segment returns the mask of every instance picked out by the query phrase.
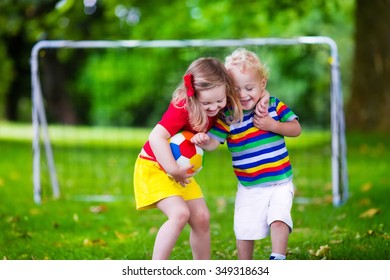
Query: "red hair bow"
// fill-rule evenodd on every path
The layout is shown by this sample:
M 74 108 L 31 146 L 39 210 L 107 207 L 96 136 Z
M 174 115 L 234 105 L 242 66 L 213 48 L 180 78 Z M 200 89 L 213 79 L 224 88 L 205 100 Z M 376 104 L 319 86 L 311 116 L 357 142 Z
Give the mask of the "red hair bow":
M 184 84 L 187 89 L 187 96 L 190 97 L 194 96 L 194 90 L 192 82 L 193 75 L 191 74 L 186 74 L 184 77 Z

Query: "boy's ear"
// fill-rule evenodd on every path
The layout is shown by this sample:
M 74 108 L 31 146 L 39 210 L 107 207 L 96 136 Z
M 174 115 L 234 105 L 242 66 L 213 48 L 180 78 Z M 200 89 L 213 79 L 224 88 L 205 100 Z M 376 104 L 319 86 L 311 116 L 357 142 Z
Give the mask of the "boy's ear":
M 265 89 L 267 84 L 267 78 L 263 78 L 261 82 L 261 85 L 262 89 Z

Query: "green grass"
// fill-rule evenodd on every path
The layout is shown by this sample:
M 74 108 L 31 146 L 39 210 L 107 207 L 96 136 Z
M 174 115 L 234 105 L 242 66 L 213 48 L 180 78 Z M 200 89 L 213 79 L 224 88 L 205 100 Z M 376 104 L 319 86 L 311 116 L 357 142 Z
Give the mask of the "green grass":
M 61 189 L 61 198 L 53 199 L 43 159 L 42 205 L 33 203 L 31 129 L 30 125 L 0 123 L 0 258 L 18 260 L 30 259 L 121 260 L 150 259 L 156 232 L 165 219 L 158 210 L 136 211 L 133 198 L 132 181 L 132 171 L 135 159 L 149 131 L 142 129 L 122 129 L 115 134 L 122 136 L 106 145 L 100 141 L 101 135 L 112 131 L 85 128 L 53 127 L 51 131 Z M 388 202 L 390 178 L 386 173 L 390 170 L 389 149 L 385 144 L 389 135 L 347 134 L 348 145 L 349 197 L 347 203 L 338 208 L 332 205 L 330 173 L 329 134 L 318 132 L 305 131 L 299 138 L 289 140 L 288 144 L 295 174 L 296 202 L 293 207 L 294 230 L 289 239 L 289 259 L 309 260 L 326 259 L 390 259 L 388 226 L 390 205 Z M 206 154 L 204 169 L 196 176 L 202 187 L 211 213 L 212 259 L 230 260 L 237 259 L 233 229 L 233 211 L 236 182 L 231 170 L 229 153 L 223 147 L 214 152 Z M 172 254 L 172 259 L 192 259 L 188 241 L 189 228 L 184 229 Z M 256 243 L 255 259 L 268 259 L 271 241 L 267 238 Z M 57 132 L 67 132 L 61 135 Z

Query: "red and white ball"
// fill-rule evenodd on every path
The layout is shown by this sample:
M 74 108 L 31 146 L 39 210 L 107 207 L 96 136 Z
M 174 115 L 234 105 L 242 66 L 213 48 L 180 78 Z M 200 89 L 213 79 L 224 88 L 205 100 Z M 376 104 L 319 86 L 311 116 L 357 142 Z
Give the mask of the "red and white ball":
M 169 143 L 174 157 L 177 163 L 182 166 L 187 166 L 191 165 L 195 166 L 189 171 L 194 175 L 198 173 L 202 169 L 204 157 L 203 156 L 204 153 L 202 149 L 191 142 L 190 139 L 195 135 L 191 132 L 187 131 L 181 131 L 173 136 L 169 139 Z

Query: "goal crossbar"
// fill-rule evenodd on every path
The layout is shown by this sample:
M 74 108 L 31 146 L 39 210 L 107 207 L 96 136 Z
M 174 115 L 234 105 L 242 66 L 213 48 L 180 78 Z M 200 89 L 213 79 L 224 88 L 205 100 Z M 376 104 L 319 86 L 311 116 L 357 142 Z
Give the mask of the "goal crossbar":
M 40 162 L 41 158 L 40 135 L 42 134 L 43 142 L 49 171 L 53 194 L 54 199 L 60 197 L 60 189 L 57 177 L 56 169 L 47 126 L 47 121 L 43 103 L 43 98 L 39 75 L 39 52 L 44 49 L 75 48 L 172 48 L 195 47 L 241 47 L 245 46 L 284 45 L 314 44 L 319 45 L 326 45 L 330 47 L 331 84 L 330 89 L 331 133 L 331 144 L 332 156 L 331 160 L 332 176 L 332 196 L 334 206 L 339 206 L 347 200 L 348 196 L 348 181 L 346 157 L 345 122 L 342 93 L 341 88 L 341 79 L 337 44 L 333 39 L 323 36 L 304 36 L 292 38 L 258 38 L 236 39 L 224 39 L 214 40 L 210 39 L 182 40 L 120 40 L 116 41 L 102 40 L 86 40 L 82 41 L 60 40 L 45 40 L 37 42 L 32 48 L 30 61 L 31 65 L 32 100 L 33 150 L 33 190 L 34 200 L 37 204 L 41 204 L 41 193 Z

